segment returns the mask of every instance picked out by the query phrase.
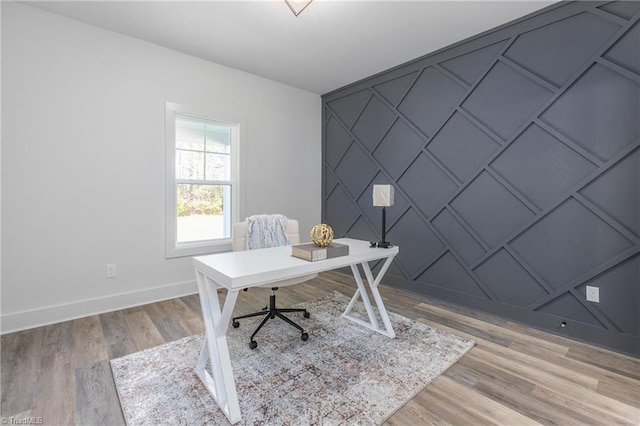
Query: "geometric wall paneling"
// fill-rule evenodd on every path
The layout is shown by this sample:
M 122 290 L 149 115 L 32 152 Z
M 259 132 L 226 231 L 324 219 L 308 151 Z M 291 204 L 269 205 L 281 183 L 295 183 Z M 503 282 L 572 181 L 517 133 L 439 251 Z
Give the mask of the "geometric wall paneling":
M 640 24 L 636 23 L 625 35 L 618 40 L 604 56 L 607 59 L 619 65 L 628 69 L 636 74 L 640 75 Z
M 328 103 L 328 105 L 343 122 L 350 128 L 352 127 L 358 116 L 369 99 L 371 95 L 370 90 L 363 90 L 358 92 L 342 97 Z
M 376 165 L 358 143 L 353 142 L 335 169 L 335 173 L 340 180 L 352 196 L 355 200 L 367 186 L 371 180 L 378 172 Z
M 575 200 L 570 198 L 520 235 L 509 244 L 527 264 L 541 276 L 554 289 L 560 289 L 575 279 L 593 270 L 628 249 L 634 244 L 601 219 Z
M 346 231 L 346 237 L 350 238 L 359 239 L 367 241 L 376 241 L 380 238 L 376 235 L 380 232 L 375 232 L 362 216 Z
M 588 185 L 580 190 L 580 194 L 619 223 L 634 233 L 636 237 L 640 237 L 640 148 L 636 150 L 602 174 Z
M 535 111 L 551 97 L 552 92 L 501 62 L 498 62 L 482 80 L 462 105 L 465 110 L 506 141 L 512 134 L 528 120 Z
M 335 167 L 341 158 L 351 142 L 352 138 L 348 132 L 344 128 L 334 116 L 331 116 L 327 122 L 324 129 L 328 143 L 324 145 L 325 160 L 331 167 Z
M 498 149 L 499 145 L 461 114 L 457 111 L 427 145 L 427 149 L 453 174 L 458 178 L 460 182 L 465 182 L 485 161 L 488 157 Z
M 486 286 L 491 289 L 499 301 L 516 306 L 525 307 L 531 305 L 539 299 L 548 294 L 540 284 L 505 250 L 501 249 L 477 267 L 474 271 Z
M 640 2 L 636 1 L 620 1 L 608 3 L 597 8 L 605 11 L 625 19 L 631 19 L 634 15 L 640 11 Z
M 622 263 L 576 288 L 581 295 L 585 295 L 587 285 L 600 287 L 600 303 L 591 305 L 604 315 L 620 331 L 637 335 L 640 334 L 640 284 L 640 254 Z
M 373 153 L 374 156 L 385 170 L 396 180 L 407 167 L 416 157 L 426 142 L 417 134 L 402 120 L 398 120 L 393 125 L 389 131 L 382 140 Z
M 357 204 L 361 212 L 373 226 L 376 235 L 380 238 L 382 210 L 381 207 L 373 206 L 373 202 L 372 193 L 374 184 L 394 184 L 385 177 L 383 173 L 378 173 L 358 199 Z M 388 229 L 401 217 L 409 206 L 409 204 L 400 191 L 395 191 L 394 196 L 394 205 L 386 208 L 386 225 Z
M 400 187 L 411 199 L 414 205 L 421 211 L 423 215 L 429 218 L 433 216 L 442 206 L 446 199 L 450 197 L 458 188 L 435 163 L 428 158 L 425 154 L 421 153 L 397 182 Z
M 358 210 L 349 197 L 344 191 L 341 186 L 337 186 L 325 201 L 326 210 L 324 222 L 329 224 L 333 228 L 335 235 L 344 235 L 349 228 L 360 215 Z
M 556 316 L 560 318 L 568 319 L 598 327 L 604 327 L 571 293 L 565 293 L 555 299 L 539 308 L 536 311 Z
M 355 136 L 366 146 L 369 151 L 373 151 L 378 143 L 387 132 L 397 117 L 377 96 L 372 96 L 365 108 L 353 127 L 352 131 Z
M 594 64 L 540 116 L 543 121 L 588 151 L 602 160 L 608 160 L 623 148 L 640 137 L 640 128 L 638 121 L 640 110 L 640 84 L 629 79 L 599 64 Z
M 398 107 L 398 111 L 425 134 L 429 137 L 433 135 L 441 123 L 458 103 L 467 91 L 433 67 L 429 67 L 424 70 L 411 88 Z
M 449 243 L 451 247 L 468 265 L 472 263 L 486 253 L 482 247 L 464 228 L 447 209 L 443 209 L 440 214 L 433 219 L 432 223 L 437 230 L 442 234 L 445 240 Z
M 529 71 L 559 87 L 563 85 L 574 73 L 590 59 L 593 55 L 620 27 L 613 23 L 589 13 L 582 13 L 573 16 L 530 31 L 519 36 L 503 55 Z
M 387 232 L 387 239 L 402 248 L 397 256 L 397 260 L 410 277 L 421 271 L 425 264 L 431 261 L 445 247 L 434 233 L 427 227 L 414 210 L 410 208 L 405 213 Z
M 395 107 L 400 102 L 406 93 L 408 88 L 413 82 L 417 75 L 417 71 L 409 74 L 398 77 L 391 80 L 374 86 L 374 89 L 385 99 Z
M 451 202 L 451 206 L 471 228 L 479 236 L 492 248 L 527 221 L 533 217 L 533 213 L 516 197 L 490 175 L 486 172 L 483 172 L 473 181 Z
M 491 163 L 491 167 L 511 185 L 541 210 L 551 204 L 564 194 L 569 189 L 582 180 L 589 174 L 596 170 L 596 166 L 577 153 L 537 126 L 533 124 L 522 133 Z
M 368 241 L 380 239 L 381 208 L 372 206 L 372 184 L 390 184 L 395 186 L 395 205 L 387 209 L 387 239 L 401 248 L 385 277 L 385 283 L 522 322 L 552 332 L 640 356 L 640 48 L 640 2 L 558 2 L 538 13 L 323 95 L 323 220 L 334 228 L 336 238 L 346 235 Z M 586 302 L 585 285 L 600 287 L 600 303 Z M 559 327 L 564 318 L 568 327 Z
M 333 189 L 338 183 L 337 179 L 336 179 L 331 170 L 326 167 L 325 168 L 323 173 L 324 177 L 324 185 L 325 194 L 327 194 L 331 193 Z
M 479 286 L 476 282 L 457 261 L 451 253 L 447 252 L 435 262 L 415 280 L 419 282 L 423 282 L 450 290 L 472 295 L 486 299 L 487 295 Z
M 504 46 L 506 42 L 502 41 L 476 50 L 446 61 L 439 64 L 452 74 L 466 83 L 471 85 L 483 74 L 485 70 Z

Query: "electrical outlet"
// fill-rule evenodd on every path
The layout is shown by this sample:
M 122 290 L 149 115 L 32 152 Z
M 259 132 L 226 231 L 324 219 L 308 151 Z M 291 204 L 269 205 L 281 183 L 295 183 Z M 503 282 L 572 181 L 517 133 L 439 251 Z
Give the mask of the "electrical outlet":
M 106 269 L 106 277 L 109 278 L 113 278 L 117 276 L 116 264 L 107 264 Z
M 587 286 L 586 287 L 586 300 L 592 302 L 599 303 L 599 287 Z

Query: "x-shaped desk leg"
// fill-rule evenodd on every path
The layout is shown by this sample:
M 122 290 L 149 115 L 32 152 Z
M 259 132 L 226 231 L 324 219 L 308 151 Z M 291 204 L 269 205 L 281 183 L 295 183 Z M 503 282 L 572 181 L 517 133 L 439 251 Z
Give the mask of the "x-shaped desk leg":
M 232 425 L 241 420 L 239 405 L 226 337 L 226 333 L 231 316 L 238 294 L 237 290 L 229 290 L 226 296 L 223 309 L 220 309 L 220 303 L 215 282 L 201 272 L 196 272 L 202 310 L 206 331 L 206 335 L 196 367 L 195 372 L 213 397 Z M 211 361 L 211 370 L 213 377 L 206 369 L 207 361 Z
M 387 258 L 380 271 L 375 279 L 369 266 L 368 262 L 363 262 L 361 265 L 364 272 L 370 289 L 373 296 L 379 313 L 385 327 L 380 327 L 371 303 L 357 264 L 351 265 L 351 269 L 358 287 L 354 295 L 350 301 L 342 316 L 372 330 L 391 338 L 395 338 L 395 333 L 393 329 L 387 312 L 378 290 L 378 286 L 391 263 L 394 256 Z M 369 323 L 359 318 L 352 316 L 351 312 L 359 296 L 361 297 L 369 318 Z

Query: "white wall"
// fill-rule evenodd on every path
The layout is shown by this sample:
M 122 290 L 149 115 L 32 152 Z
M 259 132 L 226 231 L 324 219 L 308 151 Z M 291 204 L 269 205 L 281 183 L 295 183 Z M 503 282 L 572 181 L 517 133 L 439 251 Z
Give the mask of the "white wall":
M 224 111 L 246 119 L 245 205 L 240 209 L 241 218 L 249 214 L 278 212 L 300 220 L 303 234 L 321 219 L 321 101 L 318 95 L 215 64 L 19 4 L 2 2 L 2 258 L 2 332 L 7 332 L 196 292 L 190 258 L 164 259 L 164 101 Z M 105 279 L 106 263 L 117 263 L 118 278 Z

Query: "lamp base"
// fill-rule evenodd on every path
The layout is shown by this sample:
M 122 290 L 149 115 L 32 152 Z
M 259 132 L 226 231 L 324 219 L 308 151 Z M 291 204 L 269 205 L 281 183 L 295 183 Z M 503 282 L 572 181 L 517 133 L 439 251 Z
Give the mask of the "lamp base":
M 372 248 L 390 248 L 394 246 L 389 242 L 385 241 L 380 241 L 378 242 L 370 242 L 371 245 L 369 246 Z

